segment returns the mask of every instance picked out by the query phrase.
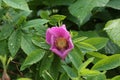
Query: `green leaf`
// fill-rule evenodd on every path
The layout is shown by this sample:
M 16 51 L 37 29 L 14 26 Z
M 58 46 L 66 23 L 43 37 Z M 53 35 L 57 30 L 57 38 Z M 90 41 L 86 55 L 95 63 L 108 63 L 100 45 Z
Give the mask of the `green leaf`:
M 78 72 L 80 73 L 81 71 L 82 70 L 86 68 L 94 59 L 95 58 L 89 58 L 89 59 L 80 65 Z
M 107 79 L 106 78 L 105 74 L 98 74 L 100 75 L 95 75 L 91 76 L 93 75 L 89 76 L 84 76 L 87 77 L 87 80 L 109 80 Z
M 6 39 L 10 36 L 13 31 L 14 27 L 13 29 L 13 26 L 9 25 L 3 25 L 0 33 L 0 40 L 2 40 Z
M 96 70 L 83 69 L 80 71 L 80 74 L 83 76 L 93 76 L 101 74 L 101 72 Z
M 9 53 L 7 40 L 3 40 L 1 41 L 0 42 L 0 46 L 1 44 L 0 49 L 0 55 L 4 55 Z
M 99 37 L 98 33 L 95 31 L 79 31 L 78 37 L 79 36 L 84 37 L 82 36 L 90 38 L 95 37 Z
M 20 79 L 16 79 L 19 80 L 33 80 L 29 78 L 18 78 Z
M 69 77 L 64 73 L 62 73 L 59 80 L 69 80 Z
M 21 31 L 19 30 L 17 30 L 13 32 L 8 41 L 8 47 L 10 52 L 12 56 L 16 56 L 15 55 L 19 49 L 20 48 L 21 38 Z
M 17 12 L 12 9 L 12 10 L 9 11 L 9 15 L 10 19 L 14 25 L 20 25 L 24 22 L 25 22 L 26 19 L 29 14 L 30 16 L 30 12 L 24 11 Z M 22 24 L 22 26 L 23 26 L 23 25 Z
M 23 10 L 28 11 L 30 11 L 26 1 L 24 0 L 3 0 L 6 4 L 14 8 Z
M 21 40 L 21 47 L 24 52 L 28 55 L 35 50 L 39 48 L 37 47 L 33 44 L 31 38 L 33 37 L 31 35 L 23 34 Z
M 20 25 L 21 27 L 22 23 L 24 23 L 26 19 L 26 16 L 22 16 L 24 15 L 18 17 L 20 18 L 16 21 L 15 25 L 19 27 Z
M 41 76 L 43 76 L 45 80 L 55 80 L 53 78 L 48 71 L 45 71 L 43 75 Z
M 41 18 L 45 19 L 49 19 L 50 11 L 46 10 L 40 10 L 40 14 L 39 12 Z
M 92 69 L 97 70 L 108 70 L 113 69 L 119 66 L 120 66 L 120 54 L 116 54 L 111 56 L 110 56 L 107 58 L 105 58 L 97 62 L 92 68 Z
M 49 50 L 50 48 L 50 47 L 46 42 L 46 41 L 43 37 L 39 36 L 37 36 L 37 35 L 33 37 L 32 40 L 33 44 L 34 44 L 39 47 L 43 49 Z
M 107 7 L 109 7 L 120 10 L 120 1 L 116 0 L 110 0 L 107 5 Z
M 78 37 L 80 38 L 75 38 L 73 41 L 74 43 L 82 41 L 88 38 L 89 37 Z
M 59 15 L 57 14 L 55 15 L 50 16 L 50 22 L 48 22 L 52 25 L 56 25 L 57 23 L 61 23 L 59 22 L 63 20 L 67 17 L 63 15 Z
M 0 10 L 1 8 L 2 0 L 0 0 Z
M 120 80 L 120 75 L 114 77 L 110 80 Z
M 86 0 L 88 1 L 84 0 L 77 0 L 76 2 L 71 5 L 70 4 L 69 10 L 72 15 L 80 19 L 80 23 L 84 23 L 82 22 L 86 19 L 84 18 L 88 18 L 87 17 L 91 12 L 92 9 L 96 7 L 101 7 L 105 6 L 108 2 L 110 0 Z
M 71 79 L 76 79 L 78 76 L 77 72 L 70 67 L 63 65 L 62 66 L 63 68 Z
M 33 19 L 35 20 L 31 20 L 25 23 L 23 29 L 26 29 L 38 27 L 48 22 L 48 20 L 44 19 Z
M 42 62 L 41 60 L 41 64 L 39 68 L 39 74 L 41 75 L 45 72 L 43 71 L 49 70 L 52 63 L 54 56 L 53 58 L 53 54 L 49 54 L 51 53 L 49 51 L 48 54 L 47 54 L 44 56 Z
M 50 0 L 45 0 L 44 4 L 45 3 L 47 4 L 45 5 L 53 6 L 57 6 L 66 5 L 64 6 L 68 5 L 67 6 L 73 3 L 75 0 L 63 0 L 65 1 L 61 0 L 52 0 L 48 1 Z
M 105 58 L 107 58 L 107 56 L 98 52 L 90 52 L 86 53 L 94 57 L 102 59 Z
M 80 50 L 81 49 L 77 49 L 79 48 L 75 46 L 75 48 L 68 54 L 70 55 L 68 55 L 71 61 L 75 67 L 77 69 L 78 69 L 82 62 L 83 58 L 83 56 Z
M 107 54 L 112 54 L 119 53 L 120 52 L 120 48 L 117 44 L 113 43 L 110 39 L 105 48 L 106 55 Z
M 45 53 L 45 51 L 41 49 L 38 49 L 29 54 L 22 65 L 20 69 L 22 71 L 26 68 L 36 63 L 42 59 Z
M 83 52 L 96 51 L 98 50 L 92 45 L 88 43 L 82 42 L 78 42 L 74 44 L 76 45 L 76 46 L 81 49 L 82 53 Z
M 50 46 L 44 41 L 46 40 L 41 37 L 39 37 L 39 40 L 37 40 L 33 39 L 32 42 L 37 46 L 41 48 L 49 50 L 50 48 Z
M 61 65 L 60 58 L 56 55 L 54 55 L 54 60 L 53 60 L 51 65 L 50 68 L 50 72 L 52 76 L 54 79 L 54 80 L 58 80 L 59 74 L 60 69 L 61 71 Z
M 94 46 L 97 50 L 101 49 L 102 48 L 107 44 L 108 40 L 107 38 L 100 37 L 97 37 L 93 38 L 89 38 L 83 41 L 84 42 Z
M 120 46 L 120 34 L 119 36 L 120 30 L 120 19 L 114 19 L 116 20 L 111 20 L 106 23 L 104 30 L 106 30 L 106 31 L 109 36 L 113 41 L 115 43 L 119 46 Z

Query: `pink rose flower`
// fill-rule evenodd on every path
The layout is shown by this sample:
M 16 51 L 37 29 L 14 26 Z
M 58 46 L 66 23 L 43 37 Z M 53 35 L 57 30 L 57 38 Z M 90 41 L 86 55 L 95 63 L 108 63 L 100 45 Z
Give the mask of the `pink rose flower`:
M 57 27 L 48 28 L 46 32 L 46 41 L 50 46 L 51 44 L 51 46 L 50 50 L 59 56 L 60 58 L 65 59 L 65 58 L 68 54 L 74 47 L 74 46 L 71 39 L 70 33 L 66 30 L 66 26 L 65 25 L 61 25 L 63 26 Z

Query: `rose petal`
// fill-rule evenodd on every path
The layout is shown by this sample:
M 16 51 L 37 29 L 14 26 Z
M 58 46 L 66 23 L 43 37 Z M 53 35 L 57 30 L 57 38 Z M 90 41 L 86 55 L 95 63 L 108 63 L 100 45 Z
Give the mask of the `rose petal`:
M 69 33 L 66 29 L 65 25 L 58 27 L 54 27 L 50 28 L 49 33 L 50 31 L 50 34 L 55 36 L 56 37 L 60 37 L 69 38 Z
M 51 38 L 52 34 L 50 32 L 50 28 L 48 28 L 46 32 L 46 42 L 49 44 L 51 44 Z

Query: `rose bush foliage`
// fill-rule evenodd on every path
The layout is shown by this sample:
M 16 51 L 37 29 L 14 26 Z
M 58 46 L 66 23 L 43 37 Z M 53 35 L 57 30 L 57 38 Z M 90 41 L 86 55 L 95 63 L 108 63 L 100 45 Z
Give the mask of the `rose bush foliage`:
M 120 0 L 0 0 L 0 62 L 0 80 L 120 80 L 120 35 L 120 18 L 119 20 L 120 12 Z

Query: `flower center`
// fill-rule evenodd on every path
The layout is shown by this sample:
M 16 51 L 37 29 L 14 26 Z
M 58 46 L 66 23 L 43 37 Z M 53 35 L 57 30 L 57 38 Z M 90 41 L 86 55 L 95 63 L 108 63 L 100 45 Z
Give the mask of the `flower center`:
M 55 42 L 55 47 L 56 45 L 57 49 L 62 50 L 66 49 L 68 47 L 68 43 L 66 39 L 61 37 L 59 38 L 57 38 Z

